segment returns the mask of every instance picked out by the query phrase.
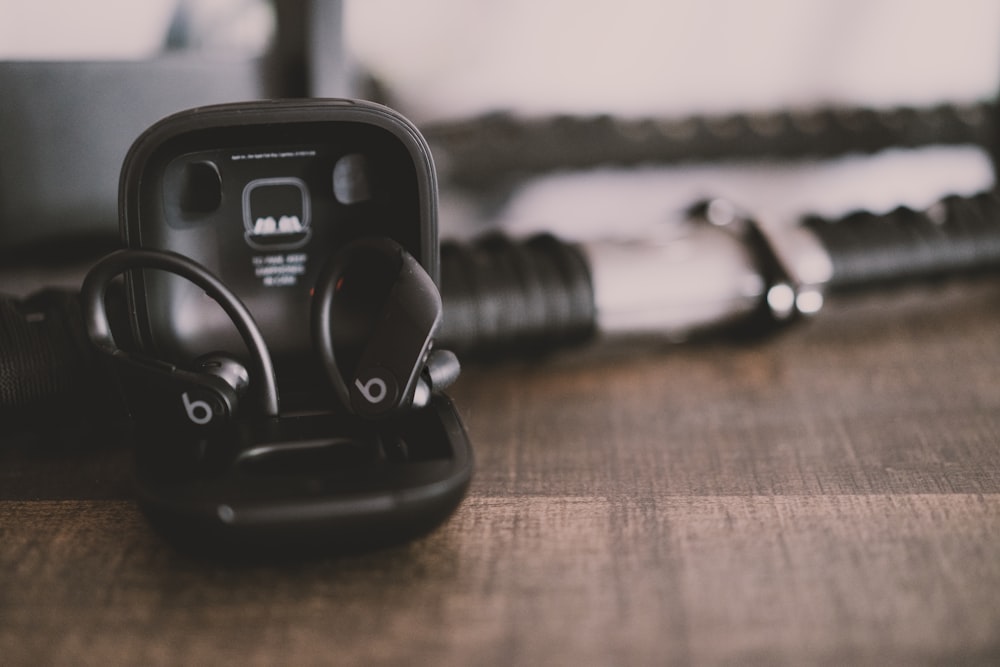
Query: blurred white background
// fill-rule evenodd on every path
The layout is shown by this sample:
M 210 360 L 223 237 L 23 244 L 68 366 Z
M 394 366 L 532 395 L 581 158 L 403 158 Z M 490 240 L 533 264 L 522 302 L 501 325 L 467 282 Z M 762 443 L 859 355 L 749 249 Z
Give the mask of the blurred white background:
M 990 0 L 623 0 L 596 2 L 565 0 L 427 0 L 405 4 L 391 0 L 346 1 L 349 47 L 359 60 L 389 82 L 416 118 L 454 117 L 503 107 L 536 112 L 606 112 L 630 114 L 741 111 L 835 103 L 924 104 L 947 100 L 965 100 L 992 95 L 1000 78 L 1000 3 Z
M 751 110 L 832 103 L 918 104 L 992 96 L 1000 79 L 1000 3 L 992 0 L 623 0 L 596 2 L 565 0 L 421 0 L 344 0 L 345 31 L 351 59 L 388 82 L 416 120 L 459 116 L 500 108 L 539 112 L 607 112 L 627 114 Z M 162 49 L 172 19 L 181 5 L 206 49 L 232 53 L 265 48 L 275 16 L 267 0 L 0 0 L 0 59 L 135 59 L 155 56 Z
M 636 0 L 585 2 L 569 0 L 421 0 L 344 0 L 344 30 L 351 68 L 358 73 L 369 72 L 385 84 L 398 108 L 418 124 L 504 109 L 524 113 L 610 113 L 628 116 L 736 112 L 842 105 L 925 105 L 993 98 L 1000 80 L 1000 2 L 989 0 Z M 693 198 L 720 195 L 775 218 L 790 219 L 806 210 L 833 214 L 859 205 L 881 210 L 902 203 L 924 207 L 946 192 L 970 193 L 992 184 L 992 168 L 984 153 L 970 148 L 942 148 L 849 157 L 822 163 L 713 165 L 601 171 L 553 175 L 527 183 L 489 222 L 514 230 L 553 229 L 579 234 L 643 226 L 676 216 Z M 0 0 L 0 59 L 142 59 L 160 54 L 180 3 L 197 38 L 192 44 L 215 58 L 262 52 L 274 27 L 274 11 L 266 0 L 32 0 Z M 465 229 L 481 212 L 447 198 L 442 214 L 444 231 Z

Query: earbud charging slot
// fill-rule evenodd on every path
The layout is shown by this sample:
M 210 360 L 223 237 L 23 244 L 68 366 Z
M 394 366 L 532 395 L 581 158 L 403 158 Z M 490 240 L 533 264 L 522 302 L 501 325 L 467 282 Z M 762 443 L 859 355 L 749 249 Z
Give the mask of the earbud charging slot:
M 297 475 L 315 473 L 326 470 L 358 467 L 371 464 L 377 458 L 377 450 L 372 444 L 355 439 L 343 438 L 321 439 L 268 444 L 247 449 L 236 458 L 236 465 L 249 472 L 271 475 Z

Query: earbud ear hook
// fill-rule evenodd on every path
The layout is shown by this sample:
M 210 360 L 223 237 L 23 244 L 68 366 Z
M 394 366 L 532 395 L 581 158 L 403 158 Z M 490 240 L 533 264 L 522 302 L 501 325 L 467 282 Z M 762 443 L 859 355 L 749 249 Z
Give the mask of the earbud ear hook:
M 124 249 L 112 253 L 101 260 L 87 274 L 81 289 L 83 313 L 87 333 L 94 344 L 103 354 L 128 361 L 143 362 L 144 358 L 123 352 L 117 345 L 110 328 L 105 305 L 106 293 L 112 279 L 120 274 L 132 269 L 157 269 L 183 277 L 202 289 L 220 305 L 233 322 L 252 356 L 255 382 L 258 386 L 260 410 L 265 417 L 279 417 L 279 400 L 273 363 L 262 334 L 249 310 L 216 276 L 195 261 L 176 253 L 164 251 Z M 218 360 L 219 368 L 206 368 L 205 372 L 233 385 L 233 390 L 239 392 L 239 371 Z

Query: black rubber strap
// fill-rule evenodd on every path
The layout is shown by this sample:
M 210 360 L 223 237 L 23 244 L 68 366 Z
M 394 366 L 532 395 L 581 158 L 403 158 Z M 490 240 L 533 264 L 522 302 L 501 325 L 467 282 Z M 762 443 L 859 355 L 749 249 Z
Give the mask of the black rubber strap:
M 501 236 L 488 236 L 471 243 L 443 243 L 441 251 L 442 298 L 444 305 L 444 317 L 438 339 L 440 345 L 467 355 L 489 356 L 516 352 L 521 354 L 535 352 L 589 338 L 594 333 L 596 316 L 589 271 L 585 261 L 575 248 L 549 235 L 542 235 L 523 241 L 513 241 Z
M 950 196 L 922 212 L 903 207 L 882 215 L 859 211 L 833 221 L 813 216 L 804 221 L 804 226 L 813 231 L 830 254 L 833 264 L 833 276 L 827 285 L 827 289 L 838 290 L 865 288 L 913 279 L 976 271 L 1000 265 L 1000 196 L 995 192 L 986 192 L 969 197 Z
M 937 144 L 971 144 L 993 148 L 996 108 L 991 102 L 962 105 L 944 105 L 924 108 L 904 107 L 886 109 L 842 108 L 712 116 L 627 118 L 606 115 L 525 117 L 497 113 L 465 120 L 425 126 L 422 130 L 433 149 L 444 181 L 464 187 L 489 188 L 525 176 L 557 170 L 591 168 L 596 166 L 689 163 L 715 160 L 827 158 L 853 153 L 872 153 L 889 148 L 908 148 Z
M 106 418 L 114 407 L 111 379 L 97 361 L 96 353 L 90 345 L 84 328 L 78 295 L 75 291 L 50 289 L 23 300 L 0 296 L 0 436 L 26 424 L 36 424 L 46 428 L 75 427 L 78 421 Z

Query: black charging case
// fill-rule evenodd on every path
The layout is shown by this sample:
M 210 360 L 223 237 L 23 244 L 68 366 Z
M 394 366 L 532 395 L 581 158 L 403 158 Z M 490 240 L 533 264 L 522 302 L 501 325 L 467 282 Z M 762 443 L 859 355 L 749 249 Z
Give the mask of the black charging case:
M 364 237 L 387 237 L 404 247 L 438 283 L 437 186 L 431 154 L 418 130 L 398 113 L 379 105 L 351 100 L 292 100 L 231 104 L 193 109 L 163 119 L 140 136 L 129 151 L 122 170 L 119 194 L 121 235 L 127 248 L 178 252 L 212 271 L 251 311 L 271 352 L 282 397 L 280 418 L 257 417 L 246 404 L 232 426 L 210 438 L 192 438 L 158 424 L 136 423 L 134 443 L 136 489 L 143 509 L 163 533 L 178 544 L 211 552 L 280 555 L 319 549 L 351 550 L 410 539 L 439 525 L 459 504 L 471 479 L 473 463 L 468 437 L 450 398 L 435 395 L 428 406 L 386 421 L 363 420 L 337 405 L 322 376 L 309 325 L 311 299 L 326 262 L 345 244 Z M 237 331 L 222 310 L 196 286 L 167 272 L 131 271 L 126 280 L 133 340 L 143 354 L 183 366 L 204 353 L 221 349 L 238 357 L 246 351 Z

